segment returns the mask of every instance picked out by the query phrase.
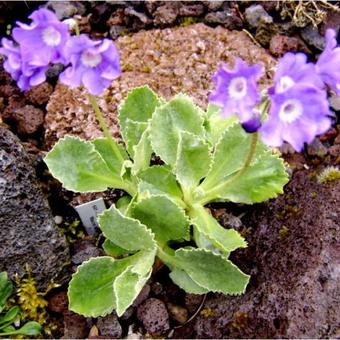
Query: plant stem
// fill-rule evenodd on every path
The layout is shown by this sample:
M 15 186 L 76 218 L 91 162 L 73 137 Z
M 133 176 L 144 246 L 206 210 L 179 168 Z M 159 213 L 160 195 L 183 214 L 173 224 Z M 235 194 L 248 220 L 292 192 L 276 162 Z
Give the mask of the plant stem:
M 216 193 L 220 191 L 222 188 L 227 187 L 231 183 L 243 175 L 244 173 L 248 168 L 252 161 L 255 154 L 256 147 L 258 139 L 258 133 L 253 133 L 251 139 L 250 147 L 248 153 L 247 157 L 244 164 L 240 170 L 233 176 L 228 179 L 227 181 L 220 184 L 214 187 L 210 190 L 206 192 L 206 194 L 200 202 L 203 206 L 204 205 L 208 203 L 213 199 L 215 198 Z
M 101 111 L 98 105 L 96 97 L 90 93 L 89 98 L 92 106 L 99 124 L 101 129 L 102 130 L 104 135 L 107 139 L 110 144 L 111 148 L 113 151 L 115 155 L 120 161 L 124 162 L 125 160 L 121 154 L 118 148 L 117 142 L 115 141 L 110 133 Z

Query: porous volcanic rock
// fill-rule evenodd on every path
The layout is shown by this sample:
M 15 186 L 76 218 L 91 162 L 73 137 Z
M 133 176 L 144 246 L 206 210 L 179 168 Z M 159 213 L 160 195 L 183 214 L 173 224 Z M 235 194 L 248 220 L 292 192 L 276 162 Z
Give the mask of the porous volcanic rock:
M 195 338 L 335 338 L 339 336 L 340 310 L 339 294 L 340 284 L 340 273 L 338 260 L 340 256 L 340 218 L 340 181 L 324 185 L 310 179 L 308 170 L 295 171 L 292 181 L 285 187 L 285 194 L 267 204 L 258 205 L 248 219 L 243 223 L 253 231 L 248 239 L 249 249 L 235 252 L 233 260 L 245 271 L 253 276 L 245 294 L 237 297 L 232 297 L 217 295 L 207 298 L 204 309 L 207 313 L 202 313 L 195 321 Z
M 27 154 L 17 138 L 7 129 L 0 127 L 0 248 L 0 271 L 7 271 L 12 278 L 15 273 L 21 275 L 25 274 L 25 263 L 31 267 L 33 276 L 37 279 L 40 288 L 45 288 L 51 279 L 56 276 L 64 264 L 68 262 L 68 247 L 64 238 L 58 231 L 56 227 L 46 199 L 43 196 L 36 178 L 34 169 Z
M 147 84 L 160 95 L 168 99 L 181 91 L 193 96 L 198 105 L 206 106 L 209 92 L 212 88 L 211 76 L 217 69 L 222 62 L 232 64 L 237 56 L 250 63 L 261 63 L 267 71 L 261 83 L 268 83 L 272 68 L 275 64 L 274 59 L 263 49 L 255 45 L 244 32 L 230 31 L 222 27 L 212 28 L 202 24 L 196 24 L 192 26 L 142 31 L 130 36 L 120 37 L 115 41 L 120 52 L 121 63 L 123 72 L 120 78 L 114 81 L 112 85 L 98 101 L 103 111 L 111 131 L 115 136 L 119 135 L 117 124 L 117 107 L 120 102 L 132 88 Z M 102 136 L 87 97 L 86 89 L 69 89 L 60 83 L 51 97 L 47 107 L 47 114 L 45 122 L 46 132 L 46 141 L 48 148 L 66 134 L 72 134 L 88 139 Z

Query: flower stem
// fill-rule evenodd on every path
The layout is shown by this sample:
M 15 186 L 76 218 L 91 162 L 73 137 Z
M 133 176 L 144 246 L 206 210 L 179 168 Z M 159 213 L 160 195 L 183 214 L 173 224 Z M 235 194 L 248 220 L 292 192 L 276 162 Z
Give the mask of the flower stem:
M 104 135 L 107 139 L 110 144 L 111 148 L 113 151 L 115 155 L 120 161 L 124 162 L 124 159 L 118 148 L 118 145 L 116 141 L 115 141 L 110 133 L 101 111 L 98 105 L 96 97 L 90 93 L 89 98 L 92 106 L 99 124 L 101 129 L 102 130 Z
M 203 204 L 204 205 L 208 203 L 215 198 L 216 198 L 216 195 L 220 190 L 229 185 L 237 179 L 243 175 L 250 165 L 252 161 L 255 154 L 257 142 L 258 140 L 258 133 L 253 133 L 251 137 L 251 141 L 247 157 L 244 164 L 240 170 L 233 176 L 231 177 L 226 181 L 212 188 L 211 190 L 207 191 L 205 195 L 199 203 Z

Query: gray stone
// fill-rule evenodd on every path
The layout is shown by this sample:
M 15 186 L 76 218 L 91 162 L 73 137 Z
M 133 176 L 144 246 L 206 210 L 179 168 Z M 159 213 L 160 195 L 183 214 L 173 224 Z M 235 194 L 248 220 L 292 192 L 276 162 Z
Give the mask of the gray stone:
M 28 155 L 15 135 L 5 128 L 0 127 L 0 238 L 0 271 L 7 271 L 11 278 L 16 272 L 20 275 L 26 274 L 24 268 L 26 263 L 31 267 L 33 276 L 37 279 L 40 288 L 45 288 L 50 280 L 59 272 L 63 265 L 69 261 L 68 247 L 65 239 L 57 229 L 47 202 L 41 191 Z
M 116 313 L 111 313 L 113 314 L 107 315 L 108 316 L 98 318 L 97 324 L 96 325 L 100 333 L 100 336 L 105 337 L 118 339 L 122 337 L 122 328 L 118 320 Z
M 258 27 L 262 20 L 268 23 L 273 21 L 272 17 L 267 13 L 261 5 L 252 5 L 245 10 L 245 17 L 247 22 L 251 28 L 255 28 Z
M 53 10 L 59 20 L 72 17 L 76 14 L 82 15 L 86 13 L 86 9 L 85 5 L 81 2 L 77 1 L 49 1 L 46 6 L 49 9 Z
M 301 35 L 303 39 L 305 42 L 321 51 L 324 49 L 325 45 L 325 38 L 319 33 L 318 28 L 311 26 L 313 25 L 309 25 L 307 26 L 301 30 Z
M 222 25 L 226 28 L 231 30 L 238 29 L 242 28 L 243 24 L 241 18 L 231 9 L 227 9 L 227 10 L 215 12 L 208 13 L 205 17 L 205 21 L 208 23 L 214 24 L 218 24 Z

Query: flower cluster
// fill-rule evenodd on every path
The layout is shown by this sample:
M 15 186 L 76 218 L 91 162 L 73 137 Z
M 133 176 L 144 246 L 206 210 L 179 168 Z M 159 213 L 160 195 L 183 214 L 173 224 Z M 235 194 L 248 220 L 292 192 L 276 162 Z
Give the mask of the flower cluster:
M 284 142 L 289 142 L 298 152 L 302 149 L 305 143 L 311 143 L 316 136 L 325 132 L 330 128 L 332 122 L 327 97 L 327 86 L 340 95 L 340 47 L 337 46 L 335 30 L 329 29 L 326 33 L 326 47 L 315 64 L 307 62 L 307 56 L 302 53 L 287 53 L 279 62 L 274 78 L 274 83 L 268 92 L 268 97 L 261 102 L 270 102 L 269 118 L 262 124 L 259 109 L 261 101 L 256 82 L 262 74 L 258 65 L 249 66 L 238 58 L 232 71 L 223 64 L 213 77 L 216 87 L 210 98 L 211 102 L 222 107 L 222 115 L 228 115 L 237 114 L 244 128 L 248 132 L 260 131 L 264 142 L 269 145 L 278 147 Z
M 21 90 L 26 90 L 45 81 L 45 74 L 51 64 L 56 63 L 62 63 L 66 68 L 60 76 L 60 81 L 72 87 L 85 86 L 91 94 L 97 95 L 101 93 L 110 85 L 112 80 L 120 75 L 119 55 L 112 41 L 108 39 L 93 41 L 85 35 L 75 36 L 70 36 L 68 25 L 59 21 L 54 13 L 46 9 L 38 9 L 29 17 L 32 21 L 30 25 L 18 22 L 18 27 L 13 29 L 13 36 L 14 42 L 6 38 L 2 38 L 0 51 L 6 58 L 4 65 L 5 70 L 11 74 Z

